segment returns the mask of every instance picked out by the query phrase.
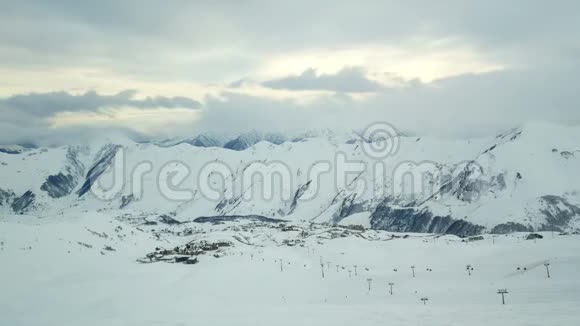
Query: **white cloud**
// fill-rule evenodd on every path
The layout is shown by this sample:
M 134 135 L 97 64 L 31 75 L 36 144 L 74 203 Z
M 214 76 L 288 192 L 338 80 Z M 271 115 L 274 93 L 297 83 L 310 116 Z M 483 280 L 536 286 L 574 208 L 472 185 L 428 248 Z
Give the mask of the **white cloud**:
M 407 129 L 439 134 L 477 135 L 531 118 L 579 124 L 576 90 L 579 63 L 580 5 L 577 1 L 562 1 L 555 4 L 539 0 L 487 1 L 331 1 L 183 1 L 171 2 L 128 0 L 108 0 L 80 3 L 69 0 L 33 0 L 7 3 L 0 12 L 0 95 L 6 99 L 16 94 L 67 92 L 69 97 L 36 97 L 35 109 L 16 109 L 13 103 L 0 103 L 0 143 L 64 137 L 72 133 L 87 134 L 114 128 L 133 133 L 161 134 L 164 130 L 157 121 L 162 117 L 175 123 L 170 132 L 193 133 L 200 129 L 285 128 L 342 125 L 357 127 L 371 120 L 387 120 Z M 96 106 L 93 99 L 83 96 L 89 89 L 101 94 L 116 94 L 127 89 L 138 89 L 141 93 L 133 98 Z M 202 109 L 183 111 L 193 103 L 164 104 L 165 109 L 150 107 L 156 96 L 160 99 L 199 99 Z M 360 71 L 344 71 L 345 67 L 359 67 Z
M 393 46 L 360 44 L 355 46 L 338 48 L 319 48 L 273 56 L 267 59 L 256 75 L 266 79 L 272 76 L 280 78 L 302 72 L 313 67 L 322 74 L 333 74 L 337 73 L 346 67 L 362 67 L 369 73 L 370 77 L 385 83 L 392 83 L 392 75 L 398 76 L 406 80 L 418 79 L 424 82 L 430 82 L 436 79 L 470 73 L 483 73 L 505 69 L 507 64 L 500 62 L 495 62 L 496 58 L 487 55 L 482 51 L 473 46 L 459 40 L 412 40 Z M 386 75 L 387 71 L 390 75 Z
M 122 106 L 122 107 L 105 108 L 96 112 L 60 112 L 48 118 L 48 123 L 50 128 L 86 127 L 93 128 L 106 128 L 110 127 L 127 130 L 131 130 L 139 134 L 146 135 L 150 137 L 169 137 L 176 134 L 176 130 L 184 130 L 194 125 L 201 115 L 201 112 L 192 110 L 185 108 L 174 108 L 172 109 L 160 108 L 144 110 L 133 107 Z

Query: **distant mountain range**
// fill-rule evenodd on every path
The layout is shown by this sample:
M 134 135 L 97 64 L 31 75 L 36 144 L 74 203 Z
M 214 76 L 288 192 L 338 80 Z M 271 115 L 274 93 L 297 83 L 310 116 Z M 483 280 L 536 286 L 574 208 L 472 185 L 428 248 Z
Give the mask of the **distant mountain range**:
M 169 214 L 179 221 L 188 221 L 199 217 L 256 215 L 267 218 L 337 224 L 359 224 L 369 228 L 406 232 L 447 233 L 468 236 L 486 232 L 503 233 L 518 231 L 552 230 L 575 232 L 580 228 L 580 128 L 533 123 L 492 137 L 466 140 L 439 139 L 400 134 L 398 151 L 378 160 L 365 152 L 365 144 L 379 143 L 382 139 L 366 139 L 357 132 L 316 131 L 290 134 L 251 131 L 231 138 L 207 133 L 188 138 L 138 143 L 130 141 L 101 141 L 90 144 L 50 148 L 27 148 L 20 146 L 0 146 L 0 212 L 7 214 L 27 213 L 44 216 L 90 211 L 109 212 L 113 215 Z M 188 172 L 182 183 L 171 185 L 172 189 L 191 189 L 191 198 L 180 200 L 168 199 L 159 186 L 172 174 L 164 169 L 179 161 L 187 167 Z M 110 184 L 112 163 L 122 156 L 125 173 L 115 176 L 122 186 L 119 193 L 106 200 L 96 198 L 91 189 L 96 184 Z M 200 173 L 209 170 L 209 175 L 221 173 L 221 178 L 207 180 L 209 185 L 218 189 L 223 198 L 215 200 L 206 197 L 199 185 Z M 288 171 L 289 182 L 271 185 L 262 178 L 246 178 L 249 170 L 268 177 L 282 166 Z M 343 178 L 338 173 L 341 158 L 349 162 L 366 164 L 365 170 L 350 171 Z M 137 179 L 133 173 L 144 161 L 151 165 L 151 171 L 143 174 L 141 187 L 133 187 Z M 330 171 L 318 174 L 311 173 L 321 162 L 330 165 Z M 212 162 L 219 162 L 227 170 L 211 167 Z M 383 167 L 382 174 L 373 168 L 378 162 Z

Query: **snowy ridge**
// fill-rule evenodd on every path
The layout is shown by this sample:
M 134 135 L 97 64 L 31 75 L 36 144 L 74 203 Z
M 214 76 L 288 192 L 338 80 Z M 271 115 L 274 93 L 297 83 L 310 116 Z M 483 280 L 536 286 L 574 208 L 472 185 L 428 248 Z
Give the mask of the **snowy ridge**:
M 11 154 L 20 154 L 30 149 L 19 145 L 1 145 L 0 148 L 0 153 Z
M 349 174 L 340 183 L 334 172 L 321 174 L 316 181 L 308 173 L 317 162 L 329 162 L 335 169 L 338 154 L 350 162 L 362 162 L 368 167 L 378 162 L 366 154 L 364 143 L 372 142 L 348 133 L 331 131 L 306 133 L 299 137 L 253 132 L 241 135 L 227 142 L 209 135 L 196 137 L 194 143 L 175 142 L 170 146 L 161 146 L 155 143 L 139 144 L 123 139 L 112 139 L 92 144 L 76 154 L 71 161 L 71 148 L 34 149 L 20 154 L 0 154 L 1 210 L 5 212 L 30 213 L 48 216 L 73 211 L 122 211 L 129 214 L 174 214 L 178 221 L 188 221 L 203 216 L 254 215 L 283 220 L 346 224 L 353 220 L 376 229 L 404 232 L 448 233 L 465 236 L 488 232 L 503 233 L 526 230 L 549 230 L 574 231 L 580 229 L 580 177 L 577 172 L 580 162 L 580 128 L 532 123 L 489 139 L 449 140 L 401 135 L 397 152 L 379 161 L 385 166 L 384 176 L 371 169 Z M 159 189 L 159 179 L 166 181 L 170 176 L 163 168 L 176 161 L 187 166 L 189 173 L 181 184 L 192 192 L 191 199 L 171 200 Z M 120 176 L 123 190 L 111 200 L 98 200 L 89 190 L 96 181 L 106 184 L 113 176 L 111 169 L 119 150 L 122 154 L 125 173 Z M 230 171 L 221 179 L 207 179 L 213 185 L 224 183 L 222 199 L 209 199 L 199 189 L 199 173 L 211 162 L 222 162 Z M 259 178 L 247 181 L 244 174 L 253 169 L 266 175 L 276 170 L 271 163 L 281 163 L 288 169 L 292 182 L 272 185 L 269 199 L 263 194 L 269 183 Z M 429 172 L 434 178 L 426 183 L 434 188 L 432 192 L 406 186 L 410 180 L 397 178 L 396 171 Z M 132 171 L 145 161 L 151 164 L 153 170 L 142 178 L 142 191 L 134 194 Z M 17 211 L 11 206 L 18 200 Z

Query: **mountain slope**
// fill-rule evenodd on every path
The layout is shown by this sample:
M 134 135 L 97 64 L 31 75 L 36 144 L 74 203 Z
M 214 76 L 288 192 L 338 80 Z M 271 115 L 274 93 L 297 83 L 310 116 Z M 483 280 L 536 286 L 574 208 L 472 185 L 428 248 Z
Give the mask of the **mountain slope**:
M 328 132 L 301 139 L 297 142 L 284 142 L 291 137 L 245 134 L 235 139 L 237 144 L 223 147 L 198 146 L 182 143 L 168 147 L 126 142 L 93 144 L 82 151 L 72 148 L 35 149 L 21 154 L 0 154 L 0 210 L 11 212 L 50 215 L 72 210 L 97 211 L 122 211 L 128 214 L 170 214 L 179 221 L 189 221 L 202 216 L 255 215 L 286 220 L 349 224 L 351 219 L 377 229 L 405 232 L 449 233 L 464 236 L 493 231 L 499 233 L 527 230 L 551 230 L 574 231 L 580 229 L 580 177 L 577 172 L 580 162 L 580 129 L 546 124 L 528 124 L 492 138 L 464 140 L 446 140 L 423 137 L 400 136 L 397 152 L 378 160 L 368 155 L 369 145 L 379 145 L 380 140 L 373 141 Z M 103 200 L 96 197 L 90 189 L 96 184 L 114 190 L 113 183 L 121 190 Z

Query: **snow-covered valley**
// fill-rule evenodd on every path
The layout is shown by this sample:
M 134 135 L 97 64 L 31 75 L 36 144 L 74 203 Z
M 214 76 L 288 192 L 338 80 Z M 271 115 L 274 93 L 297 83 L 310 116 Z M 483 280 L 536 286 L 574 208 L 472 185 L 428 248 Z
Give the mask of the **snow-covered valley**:
M 542 232 L 543 239 L 527 239 L 528 232 L 463 239 L 452 235 L 406 234 L 313 224 L 285 224 L 243 220 L 221 224 L 205 223 L 174 224 L 171 220 L 144 217 L 149 223 L 122 214 L 113 218 L 108 214 L 91 213 L 83 215 L 39 219 L 31 215 L 5 216 L 0 220 L 0 324 L 7 325 L 364 325 L 466 325 L 576 325 L 580 315 L 580 282 L 578 278 L 580 239 L 579 235 Z M 197 253 L 196 264 L 181 263 L 186 243 L 227 243 L 228 246 Z M 503 306 L 498 289 L 508 289 Z M 150 254 L 167 259 L 156 263 Z M 544 263 L 549 263 L 550 279 Z M 393 283 L 391 295 L 389 283 Z

